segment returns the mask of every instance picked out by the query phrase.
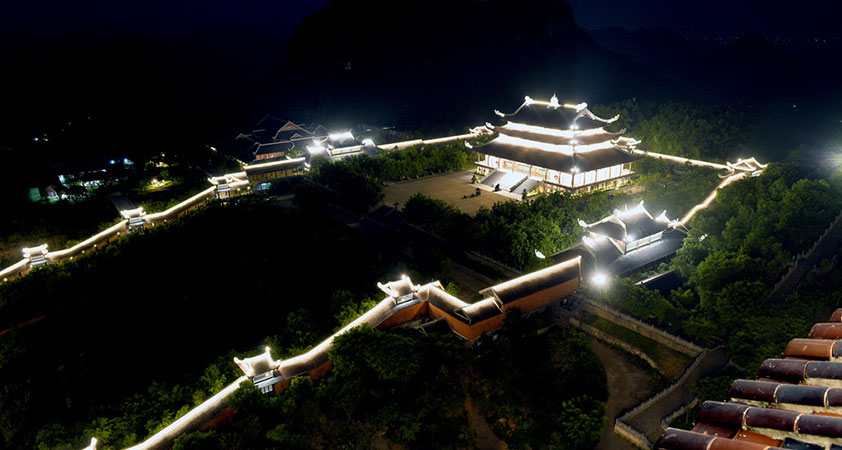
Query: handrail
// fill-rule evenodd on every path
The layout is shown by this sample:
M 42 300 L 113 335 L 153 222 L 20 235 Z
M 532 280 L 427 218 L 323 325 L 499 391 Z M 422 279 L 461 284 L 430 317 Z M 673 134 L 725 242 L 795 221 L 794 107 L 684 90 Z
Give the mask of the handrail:
M 125 229 L 128 222 L 127 220 L 122 220 L 116 224 L 77 244 L 69 248 L 47 253 L 46 257 L 51 261 L 53 261 L 73 255 L 87 248 L 94 246 L 100 241 Z
M 13 264 L 6 268 L 0 271 L 0 278 L 4 279 L 19 272 L 24 270 L 28 266 L 30 261 L 27 257 L 18 262 Z
M 202 200 L 212 195 L 218 187 L 213 186 L 193 196 L 162 212 L 145 215 L 145 219 L 149 222 L 155 222 L 164 219 L 168 219 L 175 213 L 185 208 L 190 206 L 197 201 Z

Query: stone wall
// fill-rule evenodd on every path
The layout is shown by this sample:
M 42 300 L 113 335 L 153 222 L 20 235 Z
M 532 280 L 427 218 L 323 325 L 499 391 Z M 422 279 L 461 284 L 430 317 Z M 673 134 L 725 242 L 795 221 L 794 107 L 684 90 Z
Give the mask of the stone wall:
M 835 263 L 836 251 L 842 241 L 842 211 L 815 242 L 809 250 L 799 254 L 793 258 L 787 271 L 775 285 L 769 299 L 771 301 L 783 301 L 796 289 L 810 272 L 816 266 L 824 259 L 829 259 Z
M 599 340 L 618 347 L 640 358 L 653 368 L 666 377 L 666 375 L 656 362 L 644 352 L 617 338 L 600 330 L 582 322 L 574 317 L 569 317 L 568 322 L 571 326 L 584 332 L 594 337 Z
M 656 328 L 639 320 L 615 310 L 607 306 L 593 300 L 588 299 L 584 301 L 583 310 L 587 312 L 607 320 L 631 330 L 641 335 L 651 339 L 674 350 L 692 357 L 696 356 L 704 350 L 695 344 Z

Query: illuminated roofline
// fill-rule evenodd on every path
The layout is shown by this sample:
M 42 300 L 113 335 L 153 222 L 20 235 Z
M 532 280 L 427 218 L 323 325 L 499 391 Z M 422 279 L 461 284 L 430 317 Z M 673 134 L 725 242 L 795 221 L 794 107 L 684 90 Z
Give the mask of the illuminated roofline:
M 145 213 L 143 207 L 138 207 L 138 208 L 126 210 L 121 210 L 120 213 L 124 218 L 129 219 L 135 217 L 141 217 L 145 215 Z
M 299 157 L 299 158 L 263 163 L 243 166 L 243 170 L 251 170 L 260 169 L 278 166 L 290 165 L 306 161 L 306 157 Z
M 605 119 L 598 116 L 588 109 L 588 105 L 585 101 L 578 104 L 567 104 L 559 105 L 557 98 L 555 96 L 549 101 L 545 101 L 535 100 L 528 96 L 524 96 L 524 101 L 515 111 L 514 113 L 507 114 L 503 113 L 498 110 L 494 110 L 495 114 L 505 119 L 505 118 L 516 115 L 522 108 L 534 105 L 543 106 L 551 109 L 555 109 L 562 107 L 575 110 L 579 113 L 573 120 L 574 124 L 579 117 L 586 116 L 593 120 L 605 123 L 612 123 L 619 119 L 619 114 L 610 119 Z
M 245 171 L 240 172 L 225 174 L 220 176 L 216 176 L 208 178 L 208 180 L 211 184 L 216 185 L 224 183 L 230 183 L 238 181 L 242 181 L 248 177 Z
M 623 221 L 623 219 L 642 213 L 651 219 L 658 222 L 671 224 L 675 222 L 667 218 L 665 210 L 656 218 L 651 215 L 645 207 L 643 199 L 638 204 L 631 209 L 622 210 L 616 209 L 614 210 L 612 215 L 606 217 L 596 222 L 589 224 L 580 219 L 578 221 L 579 224 L 584 230 L 597 225 L 608 222 L 612 222 L 616 223 L 622 227 L 624 231 L 627 229 L 626 225 Z
M 581 260 L 581 256 L 577 256 L 574 258 L 545 268 L 507 281 L 491 287 L 481 290 L 480 293 L 484 295 L 487 292 L 494 291 L 500 289 L 504 289 L 531 279 L 545 275 L 547 273 L 560 269 L 580 264 Z
M 627 204 L 625 210 L 614 209 L 614 215 L 619 218 L 627 218 L 641 213 L 641 212 L 648 216 L 651 219 L 653 219 L 649 213 L 644 206 L 644 200 L 641 200 L 638 204 L 631 209 L 627 209 Z
M 585 153 L 593 151 L 614 148 L 624 151 L 616 146 L 613 141 L 607 141 L 593 144 L 581 145 L 563 145 L 546 143 L 515 137 L 514 137 L 502 133 L 495 139 L 498 143 L 515 146 L 531 148 L 544 151 L 564 154 L 570 156 L 577 154 Z
M 727 178 L 715 188 L 703 202 L 695 206 L 679 221 L 674 226 L 685 226 L 695 215 L 699 211 L 708 207 L 716 197 L 719 190 L 740 179 L 744 178 L 747 174 L 745 172 L 741 172 Z
M 589 136 L 603 133 L 607 133 L 602 127 L 584 130 L 583 131 L 558 129 L 525 124 L 514 122 L 508 122 L 498 128 L 506 130 L 519 131 L 556 137 L 571 138 L 583 136 Z
M 268 363 L 270 370 L 274 370 L 280 366 L 280 361 L 276 361 L 271 358 L 270 346 L 266 346 L 261 354 L 241 359 L 237 357 L 234 357 L 233 361 L 237 364 L 247 377 L 251 378 L 259 374 L 254 372 L 253 364 L 262 360 Z
M 22 248 L 22 252 L 25 258 L 31 258 L 31 254 L 36 254 L 46 256 L 48 253 L 48 244 L 45 243 L 34 247 Z
M 328 136 L 331 141 L 336 141 L 346 139 L 350 140 L 354 140 L 355 138 L 350 130 L 348 131 L 332 133 L 328 133 L 330 134 Z

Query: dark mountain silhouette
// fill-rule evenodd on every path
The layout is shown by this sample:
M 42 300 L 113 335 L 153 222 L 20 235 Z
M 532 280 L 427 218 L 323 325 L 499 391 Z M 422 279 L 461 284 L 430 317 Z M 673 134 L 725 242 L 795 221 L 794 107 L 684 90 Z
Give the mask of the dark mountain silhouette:
M 842 74 L 842 40 L 813 40 L 801 38 L 780 38 L 773 40 L 759 35 L 747 34 L 735 38 L 709 39 L 702 41 L 691 41 L 670 29 L 641 29 L 630 31 L 616 27 L 590 31 L 590 35 L 603 47 L 626 56 L 634 62 L 670 79 L 673 85 L 681 88 L 676 92 L 684 97 L 707 101 L 757 103 L 798 103 L 808 99 L 817 99 L 828 96 L 838 96 L 838 83 L 831 82 Z
M 615 52 L 629 57 L 635 62 L 657 73 L 667 75 L 674 75 L 676 71 L 681 71 L 697 62 L 702 50 L 700 45 L 682 36 L 674 30 L 666 28 L 641 28 L 629 31 L 621 27 L 611 27 L 589 31 L 589 34 L 602 46 Z
M 606 101 L 652 92 L 657 83 L 651 74 L 628 60 L 602 48 L 575 24 L 571 8 L 562 0 L 489 0 L 484 2 L 467 0 L 409 0 L 398 2 L 383 0 L 334 0 L 331 4 L 307 18 L 296 28 L 288 45 L 285 63 L 256 95 L 267 109 L 288 104 L 288 110 L 327 122 L 361 121 L 410 127 L 457 127 L 485 122 L 494 108 L 515 108 L 525 95 L 548 98 L 555 92 L 562 101 Z

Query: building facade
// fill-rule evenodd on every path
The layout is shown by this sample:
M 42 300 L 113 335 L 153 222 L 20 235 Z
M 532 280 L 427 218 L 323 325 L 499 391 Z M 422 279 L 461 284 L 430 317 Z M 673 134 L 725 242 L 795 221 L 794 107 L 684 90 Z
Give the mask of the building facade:
M 495 110 L 498 119 L 496 124 L 488 123 L 487 127 L 499 135 L 487 144 L 474 148 L 482 157 L 477 163 L 477 174 L 484 177 L 482 182 L 497 189 L 519 193 L 537 191 L 561 191 L 573 193 L 580 193 L 616 187 L 628 181 L 632 172 L 631 163 L 644 157 L 634 151 L 639 141 L 621 136 L 625 130 L 609 132 L 603 127 L 617 121 L 618 115 L 611 119 L 603 119 L 589 110 L 585 102 L 576 105 L 560 104 L 555 96 L 548 102 L 534 100 L 527 96 L 524 102 L 514 113 L 505 114 Z

